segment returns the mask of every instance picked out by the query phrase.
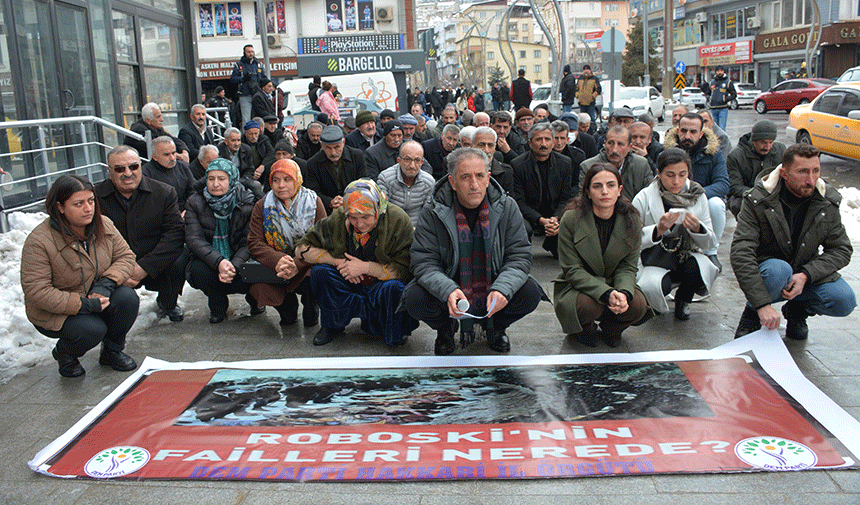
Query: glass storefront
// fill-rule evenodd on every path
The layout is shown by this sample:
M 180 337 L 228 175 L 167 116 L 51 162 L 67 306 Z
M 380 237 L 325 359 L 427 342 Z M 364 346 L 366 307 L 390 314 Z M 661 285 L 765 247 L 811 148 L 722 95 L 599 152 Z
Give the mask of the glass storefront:
M 180 117 L 186 119 L 190 95 L 196 95 L 196 83 L 186 70 L 187 63 L 193 60 L 190 22 L 184 12 L 191 7 L 178 0 L 0 0 L 3 4 L 0 10 L 0 121 L 89 116 L 96 116 L 126 127 L 138 120 L 141 107 L 149 100 L 162 104 L 168 130 L 177 135 Z M 44 146 L 53 148 L 44 153 L 0 157 L 0 165 L 15 181 L 66 169 L 104 161 L 105 149 L 94 146 L 61 148 L 95 140 L 113 146 L 122 140 L 121 136 L 91 124 L 84 127 L 62 126 L 0 130 L 0 152 L 17 153 Z M 4 188 L 4 204 L 15 205 L 15 195 L 24 203 L 44 196 L 46 179 L 31 181 Z M 104 176 L 96 164 L 92 172 L 80 168 L 80 173 L 98 180 Z

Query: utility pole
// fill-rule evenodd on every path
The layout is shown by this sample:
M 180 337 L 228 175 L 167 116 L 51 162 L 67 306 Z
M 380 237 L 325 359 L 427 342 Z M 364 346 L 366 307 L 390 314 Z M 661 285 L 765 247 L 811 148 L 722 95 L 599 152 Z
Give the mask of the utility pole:
M 674 4 L 673 0 L 665 0 L 664 5 L 664 49 L 663 62 L 664 66 L 663 85 L 663 97 L 671 100 L 674 83 L 674 61 L 673 46 L 674 32 L 673 28 L 674 22 L 673 18 L 674 8 Z
M 650 50 L 649 52 L 650 41 L 648 23 L 649 4 L 650 0 L 642 0 L 641 4 L 643 32 L 643 57 L 645 70 L 644 77 L 644 84 L 646 87 L 650 86 L 650 70 L 649 66 L 650 62 Z

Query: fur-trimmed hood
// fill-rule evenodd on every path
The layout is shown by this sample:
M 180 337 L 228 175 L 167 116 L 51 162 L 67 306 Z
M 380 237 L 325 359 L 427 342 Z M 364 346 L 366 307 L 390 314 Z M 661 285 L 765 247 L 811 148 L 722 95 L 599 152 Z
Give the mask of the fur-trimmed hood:
M 720 151 L 721 146 L 718 136 L 713 131 L 706 127 L 703 131 L 704 135 L 707 140 L 704 150 L 705 153 L 709 155 L 713 155 Z M 679 141 L 677 127 L 673 127 L 665 133 L 664 148 L 672 148 L 679 147 Z
M 772 194 L 775 190 L 779 190 L 779 182 L 781 181 L 780 170 L 783 164 L 780 164 L 769 172 L 760 174 L 758 181 L 762 189 L 768 194 Z M 816 182 L 816 191 L 820 196 L 829 200 L 838 207 L 841 201 L 841 194 L 834 188 L 828 186 L 823 179 L 819 177 Z

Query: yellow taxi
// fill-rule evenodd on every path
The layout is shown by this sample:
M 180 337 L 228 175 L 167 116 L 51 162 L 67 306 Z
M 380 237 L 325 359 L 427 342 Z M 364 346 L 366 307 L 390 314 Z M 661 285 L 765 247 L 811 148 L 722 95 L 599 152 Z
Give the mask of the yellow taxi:
M 825 153 L 839 157 L 860 160 L 860 83 L 847 83 L 830 87 L 810 103 L 795 106 L 790 112 L 789 125 L 785 130 L 790 140 L 800 143 L 805 143 L 813 145 Z

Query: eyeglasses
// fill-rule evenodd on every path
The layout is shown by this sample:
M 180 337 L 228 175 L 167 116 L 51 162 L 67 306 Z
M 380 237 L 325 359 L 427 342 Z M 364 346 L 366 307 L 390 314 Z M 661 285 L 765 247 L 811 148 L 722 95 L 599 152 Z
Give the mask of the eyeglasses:
M 138 170 L 141 166 L 139 162 L 137 163 L 133 163 L 127 166 L 113 166 L 112 169 L 117 173 L 125 173 L 127 169 L 129 169 L 133 172 Z
M 423 162 L 423 158 L 400 157 L 399 159 L 401 164 L 410 164 L 414 163 L 419 164 Z

